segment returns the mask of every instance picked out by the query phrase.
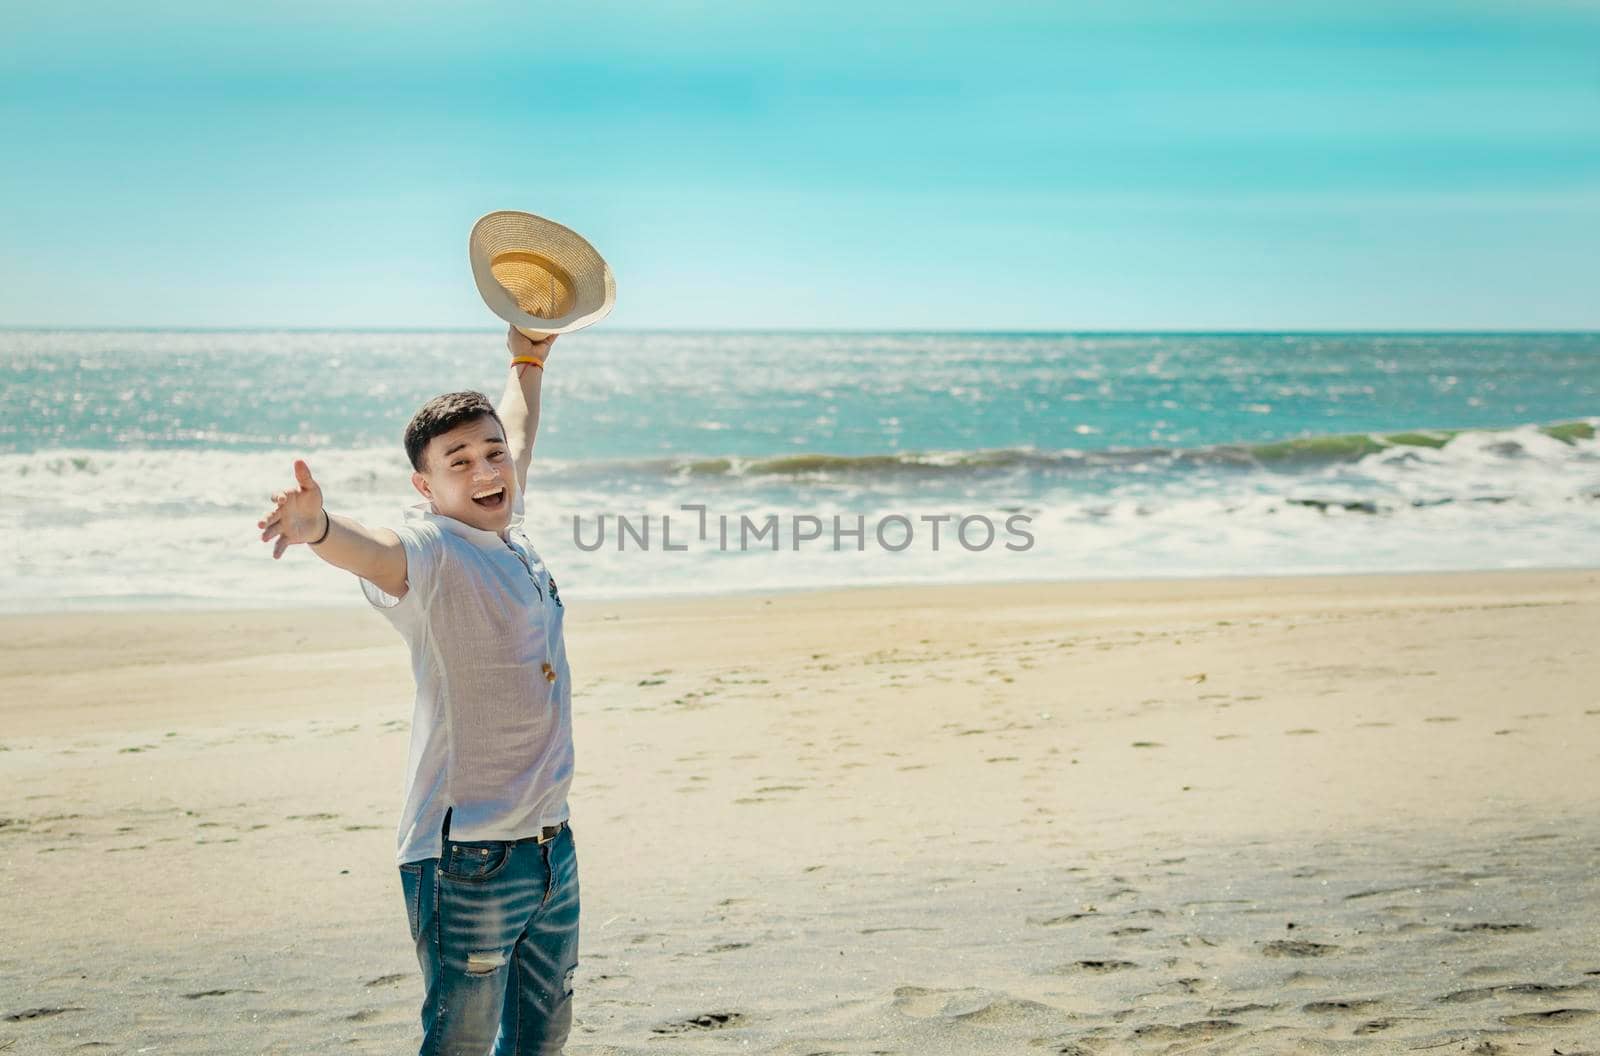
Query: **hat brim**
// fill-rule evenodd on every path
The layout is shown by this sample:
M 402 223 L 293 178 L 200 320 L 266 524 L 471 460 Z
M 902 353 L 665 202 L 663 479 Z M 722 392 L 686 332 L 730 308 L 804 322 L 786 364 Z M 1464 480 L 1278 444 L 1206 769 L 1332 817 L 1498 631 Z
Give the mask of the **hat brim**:
M 469 237 L 469 257 L 478 291 L 491 311 L 530 338 L 539 339 L 549 335 L 568 333 L 594 324 L 610 313 L 615 301 L 615 281 L 609 266 L 591 244 L 566 226 L 530 213 L 506 210 L 488 213 L 475 222 Z M 562 275 L 565 280 L 560 315 L 531 314 L 495 275 L 495 263 L 515 255 L 528 255 L 548 270 Z

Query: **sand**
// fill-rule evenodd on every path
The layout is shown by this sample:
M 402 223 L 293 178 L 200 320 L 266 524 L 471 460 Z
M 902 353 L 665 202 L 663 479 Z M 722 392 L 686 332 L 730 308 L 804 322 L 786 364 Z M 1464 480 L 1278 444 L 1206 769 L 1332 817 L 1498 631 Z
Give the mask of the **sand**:
M 567 598 L 579 765 L 571 802 L 584 899 L 573 1053 L 1600 1053 L 1600 572 L 1521 573 L 879 589 L 606 604 Z M 0 959 L 0 1052 L 397 1053 L 415 1049 L 420 984 L 392 857 L 412 691 L 402 643 L 375 612 L 346 610 L 48 615 L 0 619 L 0 887 L 7 895 Z

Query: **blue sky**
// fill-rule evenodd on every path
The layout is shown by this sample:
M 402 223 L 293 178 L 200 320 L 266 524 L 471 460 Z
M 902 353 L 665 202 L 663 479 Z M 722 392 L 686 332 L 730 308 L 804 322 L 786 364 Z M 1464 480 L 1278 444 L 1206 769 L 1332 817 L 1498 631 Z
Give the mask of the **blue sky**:
M 0 326 L 492 326 L 470 280 L 464 245 L 473 218 L 494 208 L 528 208 L 578 228 L 606 254 L 618 278 L 617 327 L 1032 329 L 1600 328 L 1600 6 L 1578 3 L 949 3 L 215 4 L 111 5 L 70 1 L 5 7 L 0 61 Z

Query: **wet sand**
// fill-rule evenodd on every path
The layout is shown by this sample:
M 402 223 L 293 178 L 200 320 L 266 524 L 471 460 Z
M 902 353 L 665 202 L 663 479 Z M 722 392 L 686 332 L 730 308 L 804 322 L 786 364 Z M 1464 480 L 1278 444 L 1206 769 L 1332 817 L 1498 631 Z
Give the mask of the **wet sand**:
M 1600 1045 L 1600 572 L 1519 573 L 882 589 L 621 603 L 568 602 L 579 765 L 571 802 L 584 896 L 573 1054 L 636 1053 L 1599 1053 Z M 0 960 L 0 1052 L 402 1052 L 415 1045 L 420 984 L 392 859 L 412 692 L 402 643 L 375 612 L 350 610 L 87 614 L 0 618 L 0 881 L 9 897 Z

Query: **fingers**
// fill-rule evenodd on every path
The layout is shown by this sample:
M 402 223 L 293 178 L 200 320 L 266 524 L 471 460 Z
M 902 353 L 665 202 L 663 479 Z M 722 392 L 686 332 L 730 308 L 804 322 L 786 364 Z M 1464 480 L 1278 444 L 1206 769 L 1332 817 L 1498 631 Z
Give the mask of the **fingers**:
M 284 503 L 280 501 L 276 501 L 272 510 L 268 511 L 258 523 L 257 528 L 266 528 L 281 519 L 283 512 Z
M 307 464 L 304 460 L 297 459 L 294 463 L 294 472 L 297 482 L 303 487 L 315 486 L 315 482 Z
M 507 336 L 507 347 L 514 357 L 518 355 L 537 354 L 548 351 L 558 334 L 551 334 L 539 340 L 535 340 L 517 330 L 514 326 L 509 326 Z
M 257 527 L 263 530 L 260 537 L 261 541 L 265 542 L 277 539 L 273 554 L 274 560 L 280 557 L 289 544 L 284 534 L 286 528 L 283 518 L 284 507 L 287 501 L 287 495 L 281 491 L 273 494 L 274 508 L 257 522 Z M 297 469 L 304 464 L 297 462 Z

